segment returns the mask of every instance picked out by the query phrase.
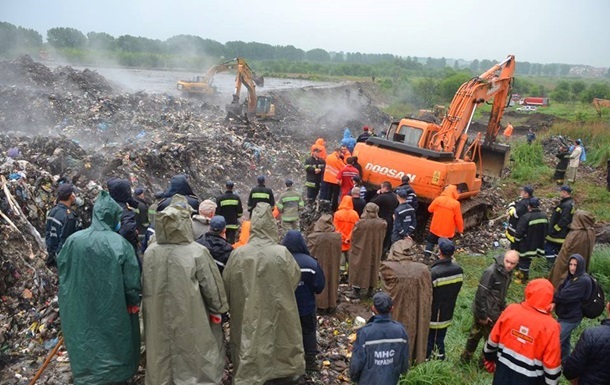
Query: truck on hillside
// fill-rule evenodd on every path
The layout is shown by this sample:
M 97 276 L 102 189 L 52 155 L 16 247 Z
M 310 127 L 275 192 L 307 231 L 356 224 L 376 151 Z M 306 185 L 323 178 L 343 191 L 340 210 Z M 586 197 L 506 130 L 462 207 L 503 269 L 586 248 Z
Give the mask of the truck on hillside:
M 541 97 L 525 97 L 519 101 L 519 104 L 523 105 L 540 106 L 549 106 L 550 103 L 549 98 Z

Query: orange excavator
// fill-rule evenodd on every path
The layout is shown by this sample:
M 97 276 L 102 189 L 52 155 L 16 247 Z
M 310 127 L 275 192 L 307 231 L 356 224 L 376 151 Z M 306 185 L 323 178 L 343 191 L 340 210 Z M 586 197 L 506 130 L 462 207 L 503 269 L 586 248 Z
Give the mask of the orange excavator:
M 610 100 L 601 99 L 597 98 L 594 98 L 592 103 L 597 112 L 599 117 L 603 116 L 602 115 L 602 107 L 609 108 L 610 110 Z
M 242 58 L 236 58 L 237 66 L 237 72 L 235 82 L 235 89 L 233 95 L 233 99 L 231 104 L 226 105 L 226 109 L 227 113 L 239 116 L 245 115 L 248 119 L 254 117 L 263 119 L 267 118 L 271 118 L 275 116 L 275 106 L 271 97 L 265 96 L 257 96 L 256 91 L 256 86 L 264 87 L 264 77 L 256 75 Z M 247 89 L 248 96 L 245 102 L 245 109 L 240 103 L 240 96 L 242 85 Z
M 500 176 L 508 158 L 510 147 L 495 143 L 504 109 L 508 106 L 516 64 L 514 56 L 510 55 L 503 61 L 482 74 L 469 80 L 458 89 L 441 123 L 439 124 L 414 118 L 405 118 L 391 124 L 384 137 L 371 137 L 364 143 L 357 143 L 353 153 L 358 159 L 363 168 L 363 180 L 369 188 L 376 189 L 384 181 L 390 181 L 394 187 L 400 184 L 402 176 L 409 176 L 411 185 L 425 206 L 441 193 L 446 186 L 452 184 L 458 187 L 466 227 L 478 224 L 488 212 L 489 205 L 478 199 L 467 199 L 477 196 L 481 189 L 483 175 Z M 484 140 L 480 132 L 469 142 L 468 132 L 476 107 L 493 99 L 492 108 Z

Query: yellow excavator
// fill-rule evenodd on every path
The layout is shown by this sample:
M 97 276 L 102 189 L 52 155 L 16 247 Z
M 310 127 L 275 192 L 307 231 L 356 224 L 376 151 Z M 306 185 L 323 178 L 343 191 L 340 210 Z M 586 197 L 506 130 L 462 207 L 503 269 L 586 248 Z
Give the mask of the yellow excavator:
M 597 98 L 594 98 L 592 103 L 597 112 L 599 117 L 603 116 L 602 115 L 602 108 L 610 108 L 610 100 L 601 99 Z
M 266 96 L 257 96 L 256 91 L 256 86 L 264 87 L 264 77 L 256 75 L 242 58 L 236 58 L 237 66 L 237 72 L 235 82 L 235 88 L 231 104 L 226 105 L 226 110 L 229 115 L 244 116 L 249 119 L 255 117 L 259 119 L 266 119 L 275 117 L 275 107 L 273 98 Z M 248 96 L 243 106 L 240 102 L 240 95 L 242 85 L 248 90 Z
M 185 96 L 203 96 L 215 94 L 216 90 L 213 84 L 214 77 L 217 73 L 226 71 L 233 68 L 237 65 L 236 59 L 232 59 L 209 68 L 205 75 L 201 76 L 196 76 L 189 80 L 181 80 L 177 82 L 177 89 Z

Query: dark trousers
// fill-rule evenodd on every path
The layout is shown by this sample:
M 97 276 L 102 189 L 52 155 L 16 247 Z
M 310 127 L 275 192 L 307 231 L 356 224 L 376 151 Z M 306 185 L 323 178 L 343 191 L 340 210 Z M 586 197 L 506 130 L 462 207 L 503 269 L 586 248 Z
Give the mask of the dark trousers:
M 384 253 L 388 251 L 390 248 L 392 244 L 392 242 L 391 237 L 392 239 L 393 226 L 394 222 L 393 217 L 388 217 L 390 218 L 383 218 L 386 222 L 387 223 L 386 232 L 383 243 L 383 249 Z
M 236 233 L 237 233 L 237 229 L 232 229 L 226 228 L 226 238 L 227 242 L 231 244 L 235 243 Z
M 447 330 L 447 327 L 442 329 L 429 329 L 429 334 L 428 338 L 426 358 L 429 359 L 435 347 L 437 348 L 438 354 L 437 358 L 441 360 L 445 360 L 445 344 L 444 342 Z
M 481 324 L 475 319 L 469 333 L 466 344 L 462 357 L 469 362 L 476 351 L 480 340 L 483 339 L 483 345 L 486 342 L 493 327 L 493 323 L 489 323 L 485 325 Z
M 545 256 L 547 260 L 551 265 L 553 263 L 556 258 L 562 246 L 562 244 L 553 242 L 547 240 L 544 247 L 545 251 Z
M 317 322 L 315 310 L 313 313 L 304 316 L 300 316 L 300 320 L 302 331 L 303 344 L 305 356 L 311 355 L 315 356 L 317 353 L 316 325 Z
M 434 248 L 438 243 L 438 241 L 440 237 L 436 235 L 431 232 L 429 232 L 426 238 L 426 242 L 425 247 L 424 254 L 429 257 L 432 255 Z
M 307 186 L 307 199 L 310 200 L 315 200 L 317 197 L 320 190 L 320 184 L 317 184 L 316 182 L 316 187 L 313 187 Z
M 328 190 L 328 199 L 331 203 L 331 207 L 333 212 L 337 211 L 338 206 L 339 202 L 340 186 L 337 184 L 329 183 L 327 184 Z
M 529 278 L 529 272 L 531 264 L 531 258 L 529 257 L 520 257 L 518 264 L 518 270 L 522 272 L 527 280 L 528 276 Z

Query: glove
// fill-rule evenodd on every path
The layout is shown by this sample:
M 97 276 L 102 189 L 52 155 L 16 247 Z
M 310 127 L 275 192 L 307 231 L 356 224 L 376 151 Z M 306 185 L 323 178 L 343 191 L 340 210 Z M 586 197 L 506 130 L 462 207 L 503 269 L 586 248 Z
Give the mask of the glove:
M 487 372 L 492 373 L 494 373 L 496 368 L 496 364 L 494 361 L 484 360 L 484 366 Z
M 220 314 L 215 314 L 211 313 L 209 317 L 210 321 L 215 324 L 221 324 L 222 320 L 222 315 Z
M 128 304 L 127 309 L 128 314 L 137 314 L 139 311 L 139 306 L 137 305 L 129 305 Z

